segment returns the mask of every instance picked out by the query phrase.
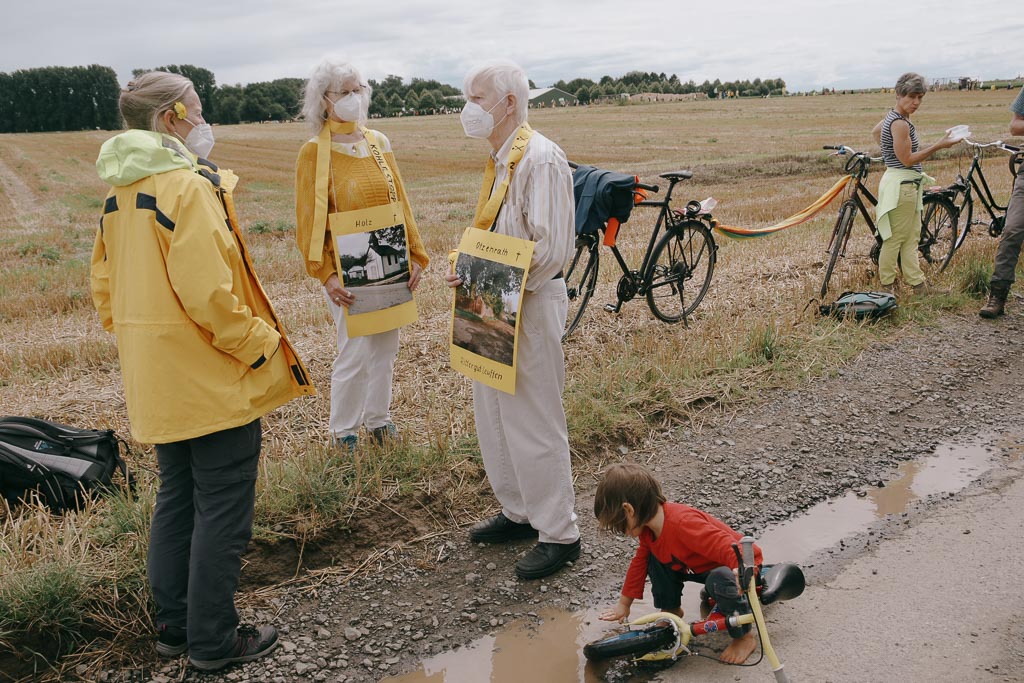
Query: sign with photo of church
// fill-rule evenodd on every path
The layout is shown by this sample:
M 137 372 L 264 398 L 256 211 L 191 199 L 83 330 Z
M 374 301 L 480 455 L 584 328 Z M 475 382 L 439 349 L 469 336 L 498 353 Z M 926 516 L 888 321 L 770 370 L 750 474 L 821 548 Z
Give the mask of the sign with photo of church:
M 417 316 L 415 302 L 408 285 L 410 278 L 410 261 L 404 215 L 400 203 L 395 203 L 367 209 L 330 214 L 330 224 L 335 248 L 336 266 L 343 286 L 353 294 L 355 301 L 345 311 L 348 336 L 362 336 L 381 332 L 411 323 Z

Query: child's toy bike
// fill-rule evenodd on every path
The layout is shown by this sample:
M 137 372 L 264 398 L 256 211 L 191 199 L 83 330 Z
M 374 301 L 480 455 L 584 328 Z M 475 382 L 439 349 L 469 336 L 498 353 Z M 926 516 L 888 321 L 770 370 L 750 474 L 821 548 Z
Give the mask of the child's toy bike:
M 695 655 L 688 646 L 692 637 L 715 632 L 727 631 L 728 626 L 754 624 L 759 636 L 763 654 L 768 659 L 778 683 L 789 683 L 790 679 L 772 648 L 761 607 L 773 602 L 793 599 L 803 592 L 805 581 L 802 570 L 796 564 L 778 564 L 763 567 L 758 578 L 755 574 L 753 547 L 754 539 L 746 535 L 741 541 L 742 551 L 734 544 L 733 548 L 737 555 L 739 583 L 744 587 L 752 613 L 734 616 L 711 612 L 701 621 L 687 623 L 674 614 L 659 612 L 648 615 L 629 623 L 630 626 L 646 626 L 646 628 L 632 630 L 593 642 L 585 646 L 584 653 L 588 660 L 595 661 L 632 655 L 637 662 L 650 663 L 671 663 L 683 656 Z

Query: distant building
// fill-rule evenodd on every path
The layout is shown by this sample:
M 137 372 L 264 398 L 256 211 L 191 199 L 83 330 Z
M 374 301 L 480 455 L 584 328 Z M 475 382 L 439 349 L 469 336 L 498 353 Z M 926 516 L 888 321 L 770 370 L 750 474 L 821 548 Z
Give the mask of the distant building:
M 945 77 L 932 79 L 930 90 L 974 90 L 980 88 L 980 81 L 976 78 L 969 76 L 960 76 L 956 77 Z
M 577 100 L 576 96 L 560 89 L 551 87 L 549 88 L 533 89 L 529 90 L 529 106 L 540 108 L 562 106 L 569 106 L 577 104 Z

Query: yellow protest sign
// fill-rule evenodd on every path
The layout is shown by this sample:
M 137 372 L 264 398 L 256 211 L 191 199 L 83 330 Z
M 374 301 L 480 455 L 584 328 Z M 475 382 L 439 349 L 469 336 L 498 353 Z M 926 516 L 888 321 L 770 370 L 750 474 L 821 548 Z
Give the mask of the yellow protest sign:
M 354 295 L 355 301 L 345 310 L 346 330 L 350 337 L 364 336 L 394 329 L 414 322 L 418 315 L 415 301 L 408 287 L 411 273 L 407 231 L 401 203 L 392 203 L 371 208 L 329 214 L 328 218 L 334 245 L 336 267 L 343 286 Z
M 533 242 L 470 227 L 464 231 L 454 269 L 462 282 L 455 290 L 452 312 L 450 355 L 452 367 L 469 378 L 510 394 L 515 393 L 520 314 L 525 285 L 534 247 Z

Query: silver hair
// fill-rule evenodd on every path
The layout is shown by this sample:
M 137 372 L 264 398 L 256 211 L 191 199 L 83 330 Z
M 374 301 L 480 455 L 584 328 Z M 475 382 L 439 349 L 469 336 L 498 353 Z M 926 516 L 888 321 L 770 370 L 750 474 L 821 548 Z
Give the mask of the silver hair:
M 371 86 L 363 80 L 358 70 L 350 63 L 327 57 L 316 66 L 306 83 L 301 105 L 301 112 L 314 135 L 318 134 L 331 113 L 324 97 L 329 90 L 340 88 L 345 81 L 356 80 L 362 87 L 360 95 L 362 102 L 359 124 L 364 125 L 368 117 L 368 110 L 372 92 Z
M 899 97 L 915 94 L 925 94 L 928 90 L 924 77 L 914 72 L 907 72 L 900 76 L 895 85 L 895 94 Z
M 510 61 L 496 61 L 472 69 L 466 76 L 464 80 L 463 91 L 468 101 L 470 88 L 476 85 L 488 89 L 488 92 L 502 96 L 510 94 L 515 98 L 516 111 L 516 123 L 520 124 L 527 120 L 529 97 L 529 82 L 525 71 L 518 65 Z
M 168 72 L 152 71 L 140 75 L 128 84 L 119 97 L 119 110 L 127 128 L 165 132 L 159 122 L 161 114 L 173 108 L 175 103 L 181 101 L 190 90 L 194 90 L 193 83 L 186 77 Z

